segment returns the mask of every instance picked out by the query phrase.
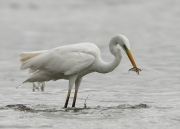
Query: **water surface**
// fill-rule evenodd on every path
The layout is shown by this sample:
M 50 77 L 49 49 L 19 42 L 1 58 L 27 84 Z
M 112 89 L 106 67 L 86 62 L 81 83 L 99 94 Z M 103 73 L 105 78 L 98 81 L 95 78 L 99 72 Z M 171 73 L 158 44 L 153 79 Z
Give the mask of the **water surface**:
M 26 0 L 9 0 L 5 1 L 0 1 L 0 52 L 0 114 L 0 128 L 23 128 L 36 129 L 49 128 L 53 129 L 62 128 L 70 128 L 74 129 L 85 128 L 91 129 L 128 128 L 148 129 L 161 128 L 172 128 L 176 129 L 180 127 L 180 101 L 179 72 L 180 62 L 179 53 L 180 47 L 179 43 L 180 39 L 180 11 L 179 6 L 180 2 L 176 0 L 153 0 L 149 1 L 145 0 L 120 0 L 90 1 L 86 0 L 60 1 L 56 0 L 52 1 L 44 0 L 38 0 L 34 1 Z M 130 62 L 122 49 L 122 54 L 123 58 L 120 64 L 113 72 L 106 74 L 92 73 L 83 78 L 83 81 L 80 87 L 76 105 L 76 108 L 71 108 L 72 98 L 71 96 L 68 109 L 63 109 L 68 87 L 68 82 L 64 80 L 52 81 L 46 83 L 45 92 L 32 92 L 32 83 L 21 84 L 28 76 L 28 72 L 19 70 L 20 64 L 18 54 L 24 51 L 28 51 L 45 50 L 64 45 L 82 42 L 92 42 L 98 45 L 101 51 L 103 60 L 112 62 L 113 58 L 109 51 L 108 44 L 111 37 L 119 33 L 124 34 L 129 38 L 133 55 L 138 66 L 142 71 L 139 76 L 132 72 L 128 73 L 128 70 L 132 67 Z M 87 97 L 86 104 L 86 108 L 84 108 L 84 102 Z M 17 88 L 20 84 L 21 87 Z

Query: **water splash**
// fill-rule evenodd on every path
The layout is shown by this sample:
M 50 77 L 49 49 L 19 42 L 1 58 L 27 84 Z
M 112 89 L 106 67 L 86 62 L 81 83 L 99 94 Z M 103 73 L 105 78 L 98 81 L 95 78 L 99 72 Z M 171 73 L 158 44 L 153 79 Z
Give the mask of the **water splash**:
M 87 98 L 88 100 L 89 94 L 85 100 L 84 104 L 84 108 L 86 108 L 86 106 L 87 108 L 86 103 Z

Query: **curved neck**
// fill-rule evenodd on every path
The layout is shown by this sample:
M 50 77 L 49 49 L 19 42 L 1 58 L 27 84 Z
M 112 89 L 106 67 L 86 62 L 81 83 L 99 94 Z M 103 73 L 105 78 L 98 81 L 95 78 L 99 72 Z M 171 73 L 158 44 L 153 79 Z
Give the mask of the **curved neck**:
M 107 73 L 112 71 L 118 66 L 120 62 L 122 57 L 121 54 L 120 49 L 117 48 L 117 44 L 119 43 L 115 42 L 117 41 L 111 40 L 109 44 L 109 47 L 110 51 L 115 57 L 113 61 L 114 62 L 105 62 L 100 58 L 98 63 L 97 72 L 103 73 Z

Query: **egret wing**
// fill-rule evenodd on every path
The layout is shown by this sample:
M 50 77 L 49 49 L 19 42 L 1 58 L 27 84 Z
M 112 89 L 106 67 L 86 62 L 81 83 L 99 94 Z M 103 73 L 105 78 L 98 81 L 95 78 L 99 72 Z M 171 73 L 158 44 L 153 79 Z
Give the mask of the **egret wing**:
M 77 51 L 79 52 L 73 51 L 74 52 L 64 51 L 62 52 L 54 50 L 50 50 L 50 51 L 44 53 L 37 56 L 26 61 L 22 64 L 21 69 L 25 69 L 29 68 L 31 69 L 29 70 L 34 72 L 38 70 L 44 70 L 58 74 L 59 73 L 64 73 L 65 75 L 69 75 L 74 74 L 83 70 L 89 66 L 94 62 L 94 56 L 87 53 L 81 52 Z
M 90 66 L 94 61 L 94 56 L 90 55 L 91 54 L 81 53 L 75 53 L 74 56 L 77 57 L 77 58 L 74 64 L 69 70 L 64 73 L 65 75 L 69 75 L 80 72 L 81 71 Z

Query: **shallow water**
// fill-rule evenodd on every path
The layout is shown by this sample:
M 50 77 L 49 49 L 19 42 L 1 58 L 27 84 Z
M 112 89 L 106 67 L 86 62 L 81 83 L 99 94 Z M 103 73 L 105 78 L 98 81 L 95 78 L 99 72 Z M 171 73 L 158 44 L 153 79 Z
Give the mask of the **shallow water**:
M 61 1 L 35 0 L 37 1 L 23 0 L 2 0 L 0 3 L 0 52 L 0 114 L 0 128 L 27 128 L 31 129 L 44 128 L 70 128 L 74 129 L 81 128 L 95 129 L 124 128 L 152 129 L 157 128 L 172 128 L 176 129 L 180 127 L 180 89 L 179 84 L 180 80 L 179 75 L 180 60 L 179 56 L 180 44 L 179 46 L 180 36 L 180 11 L 179 6 L 180 2 L 176 0 L 153 0 L 149 1 L 145 0 L 107 0 L 89 1 L 85 0 Z M 64 80 L 52 81 L 46 83 L 45 92 L 32 92 L 32 83 L 21 84 L 29 76 L 27 71 L 19 71 L 20 64 L 18 54 L 24 51 L 47 50 L 59 46 L 86 41 L 96 43 L 101 51 L 103 60 L 108 61 L 113 61 L 113 56 L 109 53 L 108 43 L 111 37 L 118 33 L 124 34 L 129 38 L 133 55 L 138 66 L 142 71 L 138 77 L 134 71 L 127 72 L 132 67 L 125 53 L 122 51 L 123 58 L 120 65 L 112 73 L 104 74 L 92 73 L 83 78 L 83 81 L 80 87 L 76 105 L 76 108 L 71 108 L 73 92 L 70 97 L 69 108 L 63 109 L 67 91 L 68 82 Z M 86 109 L 84 106 L 86 97 Z

